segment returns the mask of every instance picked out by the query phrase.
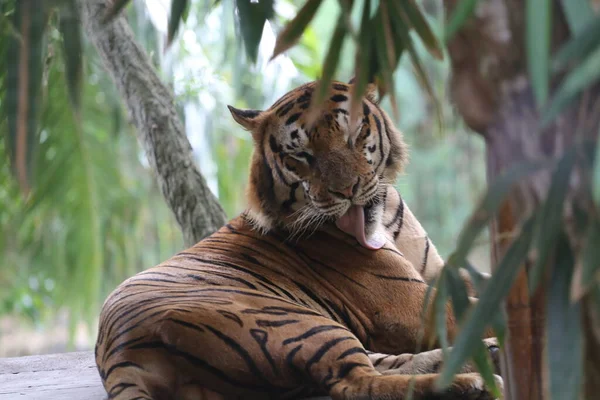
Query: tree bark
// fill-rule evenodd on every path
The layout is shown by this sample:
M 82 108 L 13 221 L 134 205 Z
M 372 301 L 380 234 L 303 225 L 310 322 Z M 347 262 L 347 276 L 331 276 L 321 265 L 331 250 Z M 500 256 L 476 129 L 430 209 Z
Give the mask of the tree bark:
M 156 173 L 159 185 L 166 200 L 181 228 L 186 246 L 192 245 L 215 231 L 225 223 L 225 215 L 222 208 L 208 187 L 194 160 L 191 146 L 176 111 L 173 95 L 167 87 L 161 82 L 145 52 L 136 41 L 132 32 L 123 14 L 107 24 L 101 23 L 107 8 L 107 0 L 77 0 L 81 19 L 88 38 L 96 48 L 107 70 L 114 80 L 136 129 L 138 140 L 142 144 L 150 164 Z
M 487 0 L 478 3 L 474 17 L 451 39 L 448 45 L 452 67 L 451 90 L 453 101 L 469 127 L 483 136 L 486 142 L 488 178 L 490 182 L 510 166 L 521 162 L 560 157 L 577 139 L 596 139 L 600 125 L 600 87 L 593 87 L 586 92 L 550 126 L 542 132 L 538 131 L 539 114 L 527 74 L 525 52 L 525 2 L 518 0 Z M 507 337 L 502 356 L 502 370 L 505 381 L 505 397 L 511 400 L 532 400 L 549 399 L 547 365 L 545 361 L 545 325 L 546 285 L 544 279 L 534 296 L 529 296 L 527 271 L 533 263 L 529 260 L 517 278 L 505 302 L 508 324 Z M 517 229 L 521 221 L 540 205 L 548 191 L 551 171 L 543 171 L 518 184 L 502 205 L 491 228 L 492 246 L 492 265 L 496 265 L 511 242 L 505 237 Z M 600 382 L 598 352 L 589 350 L 598 348 L 600 337 L 591 302 L 584 298 L 584 330 L 586 351 L 585 398 L 596 398 Z M 559 0 L 553 0 L 552 50 L 565 42 L 569 35 Z M 576 173 L 566 200 L 565 221 L 570 240 L 575 248 L 582 238 L 569 227 L 572 205 L 580 200 L 578 196 L 581 182 Z M 450 13 L 456 5 L 458 0 L 452 0 L 445 3 Z M 556 88 L 557 78 L 550 88 Z

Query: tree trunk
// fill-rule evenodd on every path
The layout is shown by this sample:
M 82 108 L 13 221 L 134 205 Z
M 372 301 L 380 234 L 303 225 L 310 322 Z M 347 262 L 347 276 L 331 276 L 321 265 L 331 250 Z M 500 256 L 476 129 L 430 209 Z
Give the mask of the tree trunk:
M 549 127 L 542 132 L 538 132 L 539 115 L 527 73 L 524 32 L 525 2 L 516 0 L 486 0 L 478 3 L 475 15 L 448 43 L 452 67 L 451 91 L 454 103 L 470 128 L 482 135 L 486 141 L 488 178 L 490 182 L 510 166 L 526 161 L 560 157 L 577 140 L 584 138 L 596 138 L 600 124 L 600 90 L 597 86 L 587 91 Z M 505 397 L 511 400 L 531 400 L 550 399 L 548 388 L 548 373 L 545 361 L 545 323 L 546 285 L 544 279 L 534 296 L 529 296 L 527 271 L 533 263 L 528 261 L 517 278 L 505 302 L 508 324 L 507 337 L 502 356 L 502 370 L 505 381 Z M 546 196 L 550 180 L 550 171 L 543 171 L 517 185 L 503 204 L 491 228 L 492 246 L 492 265 L 496 265 L 511 242 L 505 237 L 519 227 L 519 222 L 537 208 Z M 585 398 L 597 397 L 600 381 L 597 352 L 600 335 L 594 333 L 598 328 L 598 319 L 589 301 L 584 301 L 586 354 Z M 555 49 L 569 37 L 559 0 L 554 0 L 552 49 Z M 577 194 L 580 181 L 573 178 L 567 200 L 565 219 L 571 242 L 576 245 L 582 241 L 573 230 L 569 230 L 569 213 L 574 203 L 579 201 Z M 448 14 L 455 8 L 457 1 L 453 0 L 446 3 Z
M 138 44 L 124 16 L 119 16 L 106 25 L 102 23 L 108 4 L 107 0 L 79 0 L 78 5 L 81 18 L 87 37 L 95 46 L 118 89 L 136 128 L 137 136 L 156 175 L 163 194 L 182 230 L 185 244 L 189 246 L 214 232 L 225 223 L 225 215 L 219 203 L 209 189 L 194 160 L 191 146 L 176 111 L 173 95 L 167 87 L 160 81 L 145 52 Z

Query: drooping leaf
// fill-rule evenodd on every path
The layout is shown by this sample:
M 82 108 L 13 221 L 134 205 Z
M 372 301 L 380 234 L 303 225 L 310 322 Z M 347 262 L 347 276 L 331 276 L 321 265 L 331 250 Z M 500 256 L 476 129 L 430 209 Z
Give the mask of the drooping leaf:
M 550 384 L 549 392 L 552 400 L 578 400 L 582 382 L 583 370 L 583 345 L 581 311 L 581 306 L 579 302 L 571 303 L 569 293 L 574 267 L 574 257 L 565 234 L 560 235 L 557 245 L 557 256 L 547 294 L 547 303 L 546 307 L 547 317 L 547 349 Z
M 561 0 L 562 7 L 564 11 L 564 14 L 570 29 L 573 34 L 579 34 L 594 18 L 595 13 L 590 4 L 590 0 Z
M 446 28 L 445 33 L 445 40 L 446 44 L 454 35 L 465 23 L 473 14 L 475 10 L 478 0 L 462 0 L 457 3 L 452 14 L 449 18 Z
M 343 15 L 340 15 L 329 45 L 323 66 L 322 75 L 315 89 L 315 93 L 312 97 L 308 120 L 311 121 L 314 117 L 316 112 L 321 106 L 326 97 L 329 92 L 331 82 L 336 72 L 340 57 L 342 47 L 346 32 L 346 26 Z
M 370 0 L 365 0 L 362 13 L 361 22 L 355 58 L 355 70 L 354 81 L 351 90 L 350 117 L 350 121 L 356 121 L 357 114 L 368 84 L 374 77 L 371 73 L 370 65 L 374 58 L 371 57 L 372 43 L 373 34 L 371 20 L 369 17 L 370 11 Z
M 598 272 L 600 269 L 600 223 L 595 217 L 591 217 L 588 226 L 588 230 L 586 234 L 583 249 L 581 250 L 579 262 L 577 268 L 581 271 L 574 276 L 580 281 L 577 282 L 574 278 L 571 290 L 571 300 L 574 302 L 578 301 L 594 286 L 598 284 Z
M 437 281 L 436 288 L 437 288 L 433 304 L 435 312 L 435 327 L 436 335 L 431 335 L 430 340 L 429 347 L 432 347 L 436 336 L 438 336 L 444 357 L 449 347 L 448 339 L 447 324 L 447 313 L 446 306 L 448 298 L 448 291 L 446 277 L 446 271 L 442 270 Z
M 443 269 L 442 273 L 446 273 L 446 280 L 452 301 L 452 305 L 455 313 L 456 321 L 462 322 L 465 315 L 471 304 L 468 297 L 465 283 L 458 273 L 457 269 L 449 267 Z M 489 358 L 488 351 L 482 341 L 481 344 L 474 354 L 473 359 L 488 388 L 493 392 L 495 396 L 499 397 L 499 390 L 497 387 L 491 362 Z
M 571 174 L 576 158 L 576 148 L 571 148 L 564 155 L 558 163 L 556 168 L 551 177 L 551 181 L 547 196 L 540 211 L 536 239 L 537 259 L 530 272 L 528 281 L 530 293 L 534 293 L 550 257 L 553 254 L 558 237 L 562 229 L 564 200 L 568 191 Z
M 406 14 L 411 25 L 419 36 L 432 56 L 439 60 L 443 60 L 443 52 L 442 47 L 436 36 L 431 29 L 428 22 L 414 0 L 401 0 L 399 4 Z
M 294 18 L 289 22 L 277 37 L 275 46 L 271 60 L 294 45 L 298 40 L 310 22 L 314 17 L 318 9 L 322 2 L 322 0 L 307 0 L 303 7 L 298 12 Z
M 568 107 L 576 98 L 580 92 L 600 79 L 600 47 L 598 47 L 579 65 L 572 70 L 567 76 L 564 81 L 556 92 L 548 107 L 543 113 L 540 119 L 540 123 L 542 127 L 547 126 L 558 115 Z
M 558 50 L 552 61 L 554 70 L 558 70 L 565 67 L 570 63 L 580 61 L 582 60 L 600 45 L 600 17 L 598 17 L 593 19 L 587 24 L 567 42 Z
M 391 14 L 399 36 L 399 38 L 408 52 L 416 72 L 415 76 L 420 83 L 425 89 L 429 96 L 430 101 L 432 101 L 436 115 L 436 119 L 439 126 L 439 131 L 443 130 L 443 123 L 442 108 L 439 99 L 434 90 L 428 77 L 424 66 L 414 47 L 414 45 L 408 29 L 410 27 L 411 21 L 398 2 L 391 2 Z
M 498 340 L 501 345 L 504 343 L 506 328 L 506 319 L 503 308 L 500 308 L 492 319 L 491 325 Z M 482 274 L 478 271 L 475 268 L 467 259 L 465 262 L 465 266 L 478 293 L 482 293 L 489 282 L 489 279 L 484 278 Z
M 512 242 L 491 278 L 475 307 L 468 315 L 461 328 L 461 333 L 457 338 L 454 345 L 437 381 L 436 386 L 441 389 L 449 385 L 453 377 L 468 358 L 473 356 L 479 345 L 480 339 L 483 335 L 486 326 L 490 325 L 492 319 L 495 315 L 502 301 L 508 293 L 516 276 L 521 268 L 529 250 L 533 235 L 533 229 L 535 218 L 535 214 L 528 218 L 522 227 L 520 234 Z
M 396 114 L 398 113 L 395 92 L 394 76 L 393 74 L 398 61 L 399 54 L 396 54 L 393 35 L 389 17 L 389 13 L 387 7 L 387 3 L 382 3 L 380 12 L 376 14 L 374 27 L 376 51 L 384 88 L 385 92 L 389 92 L 392 110 L 396 119 L 398 119 Z
M 526 0 L 526 36 L 527 62 L 529 75 L 538 108 L 544 106 L 547 100 L 549 91 L 550 61 L 549 63 L 550 52 L 551 30 L 552 19 L 551 15 L 552 7 L 552 2 L 549 0 Z
M 37 122 L 43 65 L 42 59 L 44 34 L 46 22 L 45 4 L 40 0 L 23 0 L 16 3 L 13 19 L 13 23 L 20 35 L 20 40 L 12 35 L 8 37 L 8 59 L 13 61 L 8 63 L 5 96 L 4 100 L 6 117 L 8 124 L 7 146 L 11 160 L 12 168 L 24 193 L 29 193 L 34 147 L 36 142 L 37 128 Z
M 448 265 L 459 266 L 464 265 L 467 256 L 471 248 L 473 243 L 480 233 L 497 211 L 505 197 L 516 182 L 537 171 L 549 165 L 549 163 L 544 161 L 530 161 L 518 164 L 510 168 L 499 176 L 495 181 L 491 183 L 484 196 L 469 219 L 459 236 L 455 251 L 451 255 L 448 260 Z
M 258 50 L 265 23 L 269 19 L 273 17 L 273 0 L 262 0 L 258 2 L 254 2 L 251 0 L 236 0 L 239 21 L 242 38 L 248 57 L 253 63 L 257 61 Z
M 83 73 L 82 52 L 82 40 L 80 26 L 80 22 L 78 17 L 77 8 L 75 0 L 67 0 L 60 11 L 60 19 L 59 28 L 63 43 L 63 51 L 67 82 L 71 103 L 78 113 L 80 109 Z
M 600 210 L 600 140 L 596 140 L 593 146 L 589 146 L 594 148 L 594 152 L 593 159 L 592 176 L 591 187 L 592 195 L 596 209 Z
M 168 34 L 167 39 L 166 48 L 170 47 L 171 44 L 179 28 L 181 21 L 186 13 L 186 10 L 189 10 L 190 5 L 188 0 L 172 0 L 171 8 L 168 25 Z M 262 28 L 261 33 L 262 35 Z
M 124 7 L 128 5 L 128 3 L 132 0 L 115 0 L 111 3 L 113 4 L 107 10 L 105 15 L 103 18 L 102 22 L 104 23 L 108 23 L 119 14 Z

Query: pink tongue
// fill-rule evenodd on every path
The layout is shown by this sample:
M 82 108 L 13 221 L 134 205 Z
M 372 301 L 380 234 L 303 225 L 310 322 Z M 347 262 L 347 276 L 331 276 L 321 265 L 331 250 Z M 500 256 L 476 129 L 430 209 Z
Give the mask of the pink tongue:
M 365 235 L 365 224 L 363 207 L 354 205 L 349 208 L 347 212 L 336 221 L 336 226 L 342 231 L 355 237 L 360 244 L 364 247 L 373 250 L 379 249 L 385 244 L 385 240 L 376 233 L 368 240 Z

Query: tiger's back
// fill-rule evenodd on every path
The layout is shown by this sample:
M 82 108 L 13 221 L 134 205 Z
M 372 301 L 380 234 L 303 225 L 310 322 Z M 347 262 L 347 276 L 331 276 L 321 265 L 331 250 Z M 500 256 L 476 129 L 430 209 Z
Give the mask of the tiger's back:
M 389 162 L 384 157 L 394 157 L 395 132 L 388 127 L 387 116 L 373 104 L 364 102 L 363 126 L 356 137 L 346 137 L 350 151 L 368 152 L 370 158 L 355 156 L 353 161 L 364 164 L 338 182 L 319 169 L 332 167 L 330 156 L 324 168 L 316 160 L 324 148 L 332 147 L 335 156 L 349 152 L 333 144 L 337 138 L 330 133 L 345 131 L 326 117 L 322 133 L 304 128 L 300 115 L 286 116 L 280 108 L 293 109 L 294 97 L 289 95 L 265 117 L 257 112 L 234 112 L 234 118 L 252 131 L 256 146 L 249 192 L 250 210 L 195 246 L 123 282 L 108 298 L 101 313 L 95 359 L 110 399 L 289 398 L 324 392 L 336 399 L 365 398 L 403 399 L 411 379 L 404 371 L 412 367 L 422 373 L 415 382 L 415 398 L 425 398 L 433 393 L 433 380 L 441 359 L 438 352 L 406 357 L 417 345 L 427 281 L 443 264 L 418 222 L 384 178 L 395 177 L 398 162 Z M 490 398 L 478 375 L 469 373 L 458 376 L 448 397 L 483 399 Z M 308 208 L 319 218 L 311 235 L 297 238 L 287 228 L 295 224 L 294 217 Z M 450 340 L 456 332 L 451 309 L 447 321 Z M 339 95 L 330 109 L 342 110 Z M 348 190 L 343 182 L 358 176 Z M 287 146 L 294 155 L 290 160 L 283 152 Z M 308 86 L 303 86 L 297 97 L 306 96 Z M 324 143 L 323 134 L 331 136 L 333 141 Z M 301 149 L 300 136 L 308 137 Z M 268 173 L 271 187 L 264 184 Z M 382 142 L 387 136 L 394 144 Z

